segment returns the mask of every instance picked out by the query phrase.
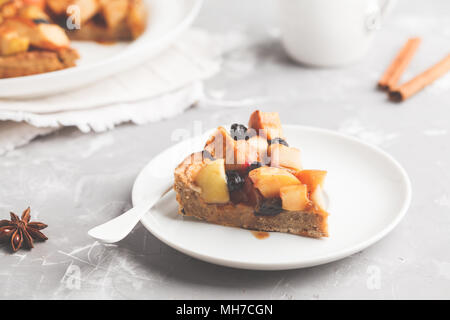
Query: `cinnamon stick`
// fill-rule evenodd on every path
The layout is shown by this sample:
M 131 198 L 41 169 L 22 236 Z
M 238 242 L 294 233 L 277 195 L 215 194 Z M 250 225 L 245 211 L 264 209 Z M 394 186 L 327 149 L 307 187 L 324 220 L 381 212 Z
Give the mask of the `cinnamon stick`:
M 417 49 L 421 41 L 421 39 L 417 37 L 409 39 L 399 52 L 396 57 L 391 64 L 387 69 L 378 83 L 378 87 L 381 89 L 386 90 L 390 89 L 396 86 L 403 73 L 409 64 Z
M 442 76 L 450 70 L 450 53 L 447 56 L 436 64 L 414 78 L 398 87 L 394 88 L 389 92 L 389 96 L 391 100 L 397 102 L 405 100 L 436 80 L 437 79 Z

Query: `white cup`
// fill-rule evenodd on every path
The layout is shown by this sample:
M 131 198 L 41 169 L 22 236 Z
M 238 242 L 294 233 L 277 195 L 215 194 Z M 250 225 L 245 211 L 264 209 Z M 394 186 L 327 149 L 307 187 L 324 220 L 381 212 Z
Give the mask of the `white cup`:
M 363 57 L 369 49 L 376 30 L 380 27 L 381 21 L 391 10 L 397 0 L 278 0 L 283 45 L 290 56 L 295 60 L 301 63 L 314 66 L 327 67 L 347 65 Z

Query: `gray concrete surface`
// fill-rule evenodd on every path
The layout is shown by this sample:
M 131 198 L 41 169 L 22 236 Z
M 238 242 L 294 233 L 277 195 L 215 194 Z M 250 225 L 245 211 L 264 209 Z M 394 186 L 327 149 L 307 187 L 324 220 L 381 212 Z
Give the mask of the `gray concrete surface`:
M 205 83 L 205 91 L 208 99 L 176 118 L 159 123 L 140 126 L 125 125 L 105 134 L 83 134 L 70 128 L 37 140 L 0 158 L 0 216 L 5 218 L 10 210 L 20 211 L 31 204 L 33 217 L 50 224 L 45 232 L 51 240 L 31 250 L 10 254 L 4 247 L 0 249 L 0 299 L 151 299 L 202 298 L 313 299 L 352 298 L 361 299 L 450 298 L 450 74 L 402 105 L 388 102 L 385 95 L 374 89 L 378 78 L 408 36 L 421 35 L 424 42 L 404 77 L 410 77 L 450 52 L 450 2 L 445 0 L 425 1 L 401 1 L 378 35 L 370 53 L 359 63 L 340 69 L 310 69 L 293 64 L 285 55 L 280 45 L 273 1 L 259 0 L 236 1 L 214 0 L 206 3 L 195 25 L 224 35 L 232 49 L 225 54 L 222 72 Z M 368 249 L 340 261 L 307 269 L 273 272 L 252 272 L 220 267 L 193 259 L 161 243 L 140 225 L 124 240 L 116 245 L 101 245 L 89 238 L 86 233 L 90 228 L 118 215 L 130 207 L 131 186 L 140 169 L 154 156 L 171 144 L 170 133 L 177 128 L 192 129 L 192 122 L 198 120 L 207 128 L 247 117 L 255 106 L 264 110 L 278 110 L 285 122 L 338 130 L 375 144 L 392 154 L 405 167 L 412 181 L 413 198 L 410 210 L 397 228 L 385 238 Z

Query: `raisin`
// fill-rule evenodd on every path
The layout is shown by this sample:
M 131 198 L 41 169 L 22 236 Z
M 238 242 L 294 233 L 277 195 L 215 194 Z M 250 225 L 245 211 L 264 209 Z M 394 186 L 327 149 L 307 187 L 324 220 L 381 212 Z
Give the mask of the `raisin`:
M 281 198 L 274 198 L 272 199 L 264 199 L 256 209 L 255 214 L 255 215 L 260 216 L 273 216 L 277 215 L 283 211 L 282 206 Z
M 279 138 L 275 138 L 269 141 L 269 145 L 274 144 L 279 144 L 284 145 L 288 147 L 289 147 L 289 145 L 284 139 L 277 137 Z
M 229 192 L 231 192 L 239 190 L 244 186 L 245 180 L 244 178 L 240 176 L 240 174 L 236 171 L 228 171 L 226 172 L 227 178 L 227 184 Z

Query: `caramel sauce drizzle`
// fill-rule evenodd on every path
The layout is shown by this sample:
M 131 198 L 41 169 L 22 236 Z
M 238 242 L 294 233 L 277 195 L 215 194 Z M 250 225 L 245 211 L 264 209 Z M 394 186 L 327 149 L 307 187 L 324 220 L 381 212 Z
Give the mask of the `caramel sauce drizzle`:
M 271 234 L 267 232 L 257 231 L 251 231 L 251 232 L 255 237 L 256 238 L 261 240 L 264 239 L 268 238 L 270 235 Z

